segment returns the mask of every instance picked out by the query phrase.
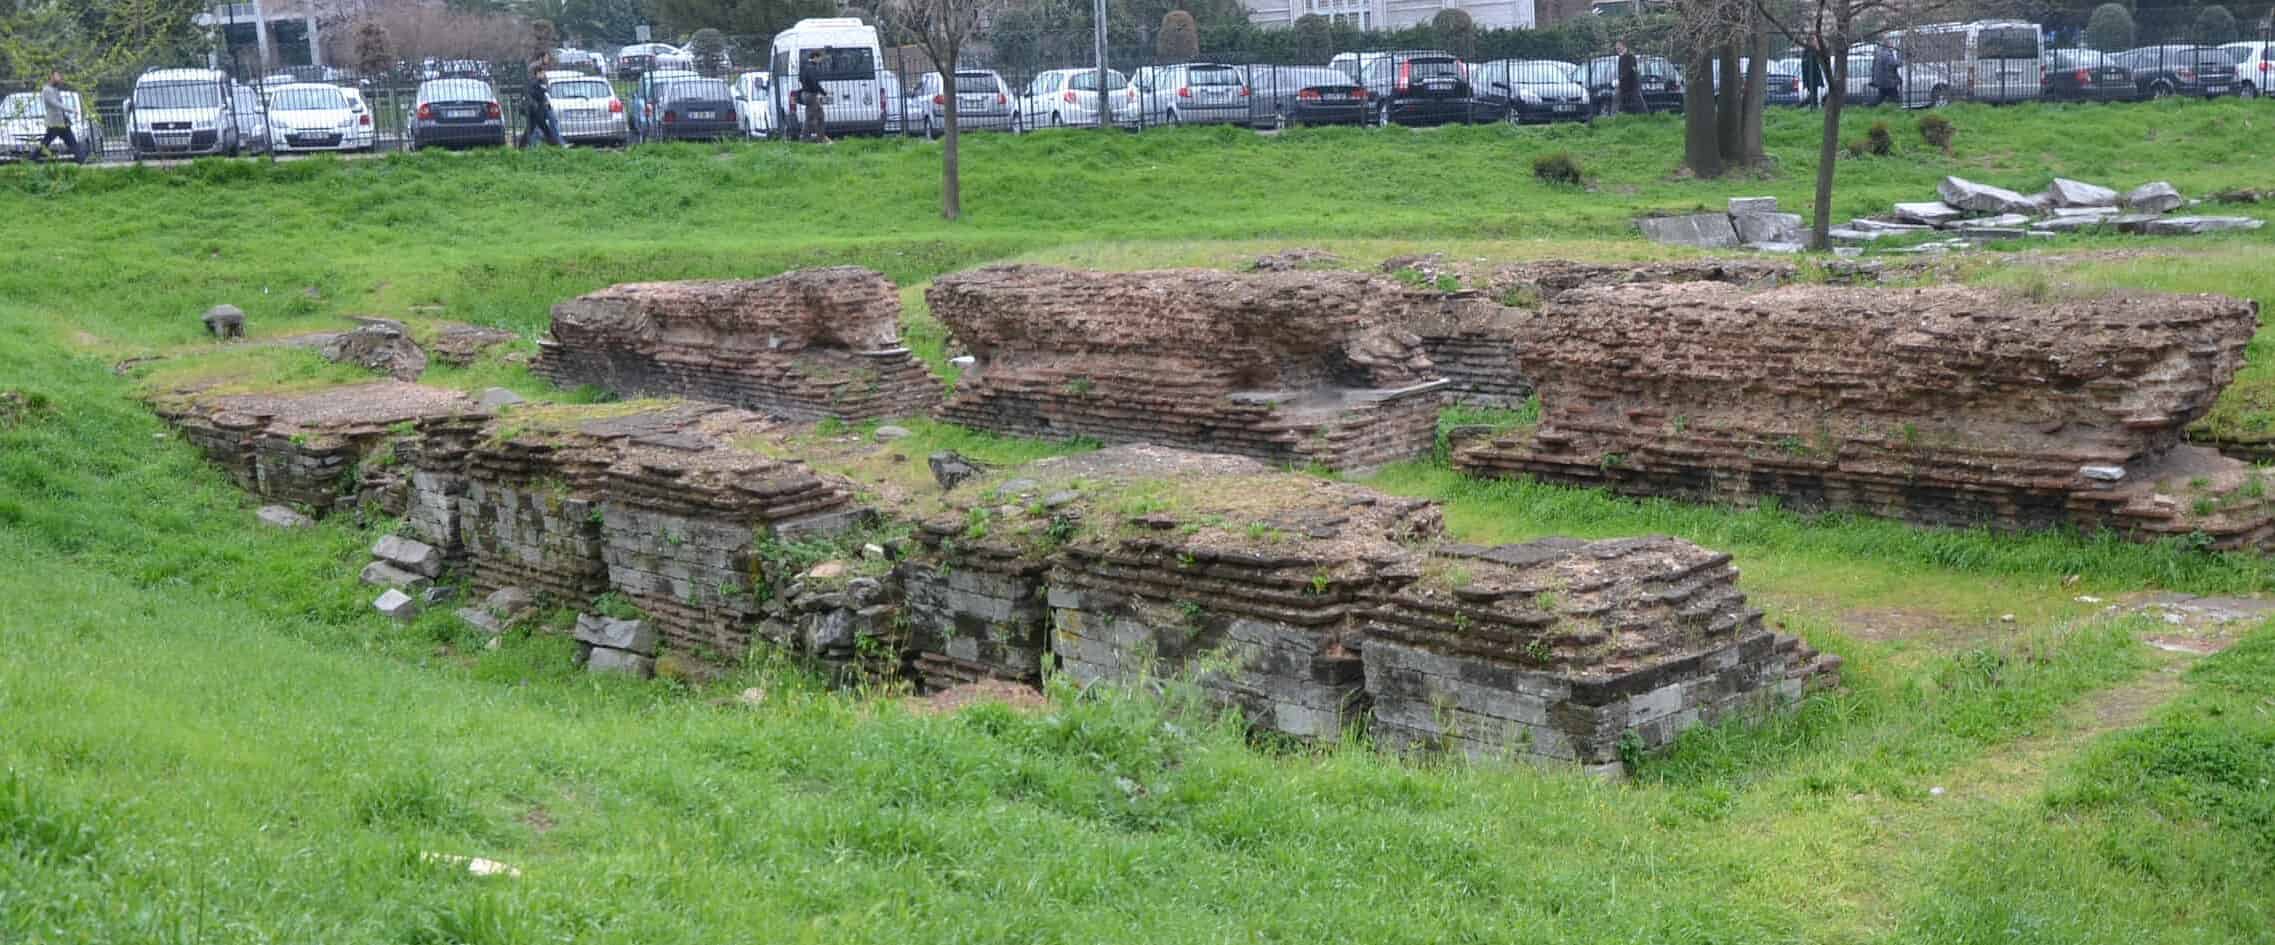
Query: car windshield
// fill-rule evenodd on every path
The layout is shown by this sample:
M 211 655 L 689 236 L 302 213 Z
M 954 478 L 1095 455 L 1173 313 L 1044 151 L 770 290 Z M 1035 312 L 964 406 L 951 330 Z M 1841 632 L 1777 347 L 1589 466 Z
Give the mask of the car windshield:
M 4 99 L 0 99 L 0 119 L 33 118 L 44 118 L 44 107 L 37 95 L 33 93 L 17 93 L 9 95 Z
M 606 99 L 613 95 L 612 87 L 607 82 L 596 80 L 579 80 L 553 83 L 549 89 L 550 95 L 557 98 Z
M 1338 70 L 1311 68 L 1309 69 L 1279 69 L 1274 72 L 1276 81 L 1284 88 L 1291 85 L 1310 86 L 1349 86 L 1354 82 L 1348 75 Z
M 1097 72 L 1087 70 L 1071 75 L 1068 88 L 1078 91 L 1097 91 Z M 1107 71 L 1107 91 L 1120 91 L 1128 85 L 1126 77 L 1118 71 L 1111 70 Z
M 215 108 L 221 104 L 221 92 L 218 85 L 206 82 L 191 81 L 187 82 L 158 82 L 138 84 L 133 92 L 132 101 L 137 109 L 176 109 Z
M 1237 70 L 1229 66 L 1198 66 L 1188 69 L 1188 84 L 1194 86 L 1238 86 L 1244 83 L 1242 74 Z
M 864 47 L 828 47 L 805 51 L 801 56 L 803 70 L 820 80 L 874 79 L 877 71 L 872 51 Z
M 727 84 L 722 80 L 690 80 L 670 83 L 659 90 L 658 97 L 659 101 L 698 100 L 723 100 L 729 98 L 730 94 Z
M 993 73 L 969 73 L 959 72 L 955 77 L 955 90 L 960 93 L 997 93 L 999 89 L 999 81 Z
M 481 82 L 465 80 L 445 80 L 422 84 L 419 90 L 419 100 L 428 102 L 441 101 L 472 101 L 487 102 L 493 99 L 494 95 L 488 86 Z
M 333 110 L 344 109 L 348 106 L 345 98 L 336 88 L 290 88 L 275 94 L 270 109 L 280 111 L 317 110 Z
M 1461 72 L 1458 61 L 1450 58 L 1440 58 L 1422 59 L 1418 58 L 1406 61 L 1408 75 L 1415 80 L 1443 78 L 1461 78 Z
M 1559 63 L 1543 62 L 1523 62 L 1512 65 L 1511 70 L 1512 78 L 1519 83 L 1528 84 L 1564 84 L 1571 81 L 1569 67 Z
M 2002 60 L 2027 60 L 2040 58 L 2039 35 L 2035 29 L 2023 27 L 2008 27 L 1982 30 L 1976 39 L 1976 55 L 1977 59 Z

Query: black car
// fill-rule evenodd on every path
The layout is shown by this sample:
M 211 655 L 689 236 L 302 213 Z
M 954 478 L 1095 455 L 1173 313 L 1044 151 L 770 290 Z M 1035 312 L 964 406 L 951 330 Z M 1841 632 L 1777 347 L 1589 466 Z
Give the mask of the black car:
M 2119 101 L 2136 99 L 2140 93 L 2129 70 L 2111 62 L 2102 54 L 2081 50 L 2056 50 L 2046 54 L 2042 71 L 2042 99 L 2050 101 Z
M 499 147 L 507 143 L 508 133 L 500 101 L 489 83 L 475 79 L 447 78 L 424 82 L 418 87 L 413 115 L 409 125 L 409 147 L 413 150 L 433 146 L 456 148 L 483 146 Z
M 1357 124 L 1369 120 L 1372 110 L 1367 89 L 1342 71 L 1326 67 L 1254 65 L 1247 68 L 1254 94 L 1271 110 L 1271 122 L 1276 125 Z
M 1673 63 L 1663 57 L 1637 55 L 1637 68 L 1641 93 L 1648 109 L 1653 112 L 1681 112 L 1683 107 L 1683 89 L 1681 73 Z M 1590 60 L 1582 66 L 1583 81 L 1599 113 L 1608 114 L 1617 110 L 1618 56 L 1604 56 Z
M 731 89 L 725 80 L 697 78 L 676 80 L 663 83 L 654 90 L 655 121 L 643 127 L 643 134 L 650 140 L 713 140 L 736 136 L 740 131 Z
M 1591 114 L 1588 93 L 1573 78 L 1571 64 L 1551 61 L 1499 60 L 1478 65 L 1474 71 L 1477 102 L 1495 115 L 1517 123 L 1540 123 L 1571 120 L 1586 120 Z
M 1423 125 L 1498 119 L 1498 113 L 1476 104 L 1466 65 L 1449 53 L 1433 51 L 1392 53 L 1366 62 L 1359 78 L 1372 102 L 1377 124 Z
M 2108 61 L 2130 71 L 2139 99 L 2153 99 L 2184 95 L 2211 97 L 2234 94 L 2237 88 L 2236 68 L 2226 52 L 2214 46 L 2165 45 L 2138 48 L 2110 55 Z

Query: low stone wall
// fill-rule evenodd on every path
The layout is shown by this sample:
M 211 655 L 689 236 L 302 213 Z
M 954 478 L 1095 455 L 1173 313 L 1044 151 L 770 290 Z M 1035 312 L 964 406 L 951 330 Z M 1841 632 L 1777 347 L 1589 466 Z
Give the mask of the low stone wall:
M 918 557 L 902 564 L 894 574 L 904 592 L 909 648 L 917 676 L 925 687 L 938 690 L 991 678 L 1038 684 L 1051 652 L 1045 578 L 1049 563 L 1007 548 L 956 540 L 966 531 L 952 522 L 929 522 L 916 531 Z
M 679 396 L 742 407 L 789 419 L 858 421 L 926 413 L 940 401 L 942 387 L 898 340 L 899 292 L 881 274 L 851 266 L 793 272 L 756 281 L 642 283 L 613 286 L 554 306 L 550 336 L 540 341 L 540 356 L 533 371 L 567 388 L 590 384 L 623 396 Z
M 1521 476 L 1699 501 L 1749 501 L 1773 495 L 1797 507 L 1843 509 L 1940 525 L 2109 528 L 2146 537 L 2203 533 L 2219 547 L 2262 547 L 2275 532 L 2258 472 L 2182 442 L 2182 433 L 2235 374 L 2256 325 L 2255 305 L 2213 296 L 2132 296 L 2037 302 L 1984 290 L 1949 288 L 1891 290 L 1799 285 L 1756 293 L 1709 283 L 1574 290 L 1542 305 L 1517 344 L 1516 359 L 1539 386 L 1544 410 L 1539 426 L 1457 443 L 1455 465 L 1475 475 Z
M 458 392 L 393 381 L 281 394 L 208 395 L 183 391 L 153 398 L 153 407 L 189 441 L 247 491 L 275 501 L 296 504 L 320 516 L 357 491 L 357 480 L 351 477 L 366 458 L 378 455 L 396 432 L 419 421 L 440 417 L 481 415 L 478 405 Z
M 1419 295 L 1389 280 L 1348 272 L 1274 272 L 1235 274 L 1208 270 L 1108 273 L 1025 266 L 997 266 L 941 277 L 926 294 L 931 308 L 975 358 L 941 414 L 973 428 L 1030 436 L 1155 443 L 1243 455 L 1283 464 L 1315 463 L 1334 469 L 1367 468 L 1425 453 L 1431 448 L 1443 384 L 1417 339 L 1400 324 Z

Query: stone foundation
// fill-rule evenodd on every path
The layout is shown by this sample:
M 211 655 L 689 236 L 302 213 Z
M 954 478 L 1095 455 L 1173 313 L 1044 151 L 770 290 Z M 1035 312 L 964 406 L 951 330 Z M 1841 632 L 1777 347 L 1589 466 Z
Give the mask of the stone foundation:
M 540 342 L 540 356 L 532 370 L 566 388 L 590 384 L 622 396 L 677 396 L 737 406 L 788 419 L 859 421 L 927 413 L 940 401 L 941 386 L 898 340 L 900 309 L 897 289 L 880 274 L 851 266 L 793 272 L 757 281 L 645 283 L 614 286 L 555 306 L 550 336 Z
M 1696 283 L 1576 290 L 1557 296 L 1528 318 L 1515 358 L 1540 389 L 1544 412 L 1538 427 L 1458 442 L 1454 464 L 1475 475 L 1517 476 L 1697 501 L 1751 501 L 1773 496 L 1796 508 L 1848 510 L 1930 524 L 2035 529 L 2066 525 L 2153 537 L 2203 533 L 2217 548 L 2264 547 L 2275 534 L 2275 513 L 2250 467 L 2182 443 L 2182 429 L 2206 410 L 2237 369 L 2257 321 L 2252 303 L 2207 296 L 2133 296 L 2039 303 L 1983 290 L 1948 288 L 1894 290 L 1799 286 L 1752 293 L 1727 285 Z
M 974 428 L 1019 435 L 1153 443 L 1254 457 L 1273 463 L 1362 470 L 1430 451 L 1444 385 L 1415 337 L 1401 326 L 1408 309 L 1421 296 L 1389 280 L 1348 272 L 1225 273 L 1203 269 L 1107 274 L 1031 266 L 997 266 L 941 277 L 926 294 L 931 308 L 975 358 L 941 416 Z
M 156 397 L 153 407 L 211 460 L 222 467 L 241 488 L 263 497 L 300 506 L 319 516 L 357 492 L 358 480 L 350 477 L 367 458 L 379 456 L 397 434 L 415 423 L 435 418 L 480 415 L 480 409 L 462 393 L 400 382 L 382 382 L 283 394 L 205 395 L 189 392 Z

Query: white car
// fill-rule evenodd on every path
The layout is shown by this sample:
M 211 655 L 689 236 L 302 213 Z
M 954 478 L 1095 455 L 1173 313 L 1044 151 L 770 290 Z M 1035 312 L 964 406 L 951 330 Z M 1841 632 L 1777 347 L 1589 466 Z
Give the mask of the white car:
M 2237 91 L 2240 96 L 2250 99 L 2275 90 L 2275 60 L 2275 43 L 2264 41 L 2246 41 L 2226 44 L 2219 46 L 2235 63 L 2238 82 Z
M 242 149 L 256 153 L 267 152 L 270 148 L 270 135 L 265 112 L 265 105 L 259 93 L 252 87 L 240 84 L 233 84 L 230 97 L 230 104 Z
M 732 82 L 732 94 L 742 135 L 752 138 L 767 138 L 773 135 L 773 111 L 770 101 L 770 74 L 761 70 L 739 74 Z
M 349 151 L 368 146 L 371 119 L 368 109 L 358 112 L 341 87 L 326 84 L 302 83 L 271 89 L 268 96 L 272 151 L 279 154 L 321 151 Z
M 0 159 L 27 159 L 35 150 L 46 133 L 47 125 L 45 111 L 39 92 L 22 92 L 8 95 L 0 101 Z M 62 92 L 69 106 L 70 124 L 74 135 L 90 161 L 100 158 L 103 146 L 101 125 L 78 92 Z M 59 151 L 64 147 L 57 141 L 50 147 Z
M 1096 127 L 1100 125 L 1096 68 L 1050 70 L 1039 74 L 1020 95 L 1020 122 L 1029 131 L 1057 127 Z M 1133 128 L 1139 120 L 1140 104 L 1135 89 L 1119 71 L 1107 70 L 1106 89 L 1107 122 Z
M 572 73 L 569 78 L 554 78 L 547 82 L 548 97 L 564 143 L 621 146 L 627 143 L 630 136 L 625 105 L 606 79 Z

